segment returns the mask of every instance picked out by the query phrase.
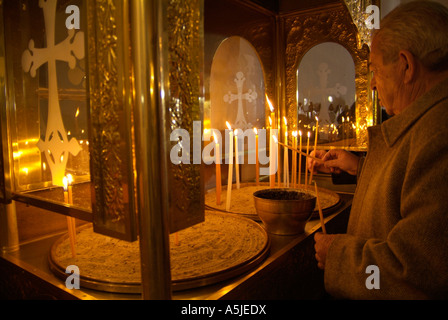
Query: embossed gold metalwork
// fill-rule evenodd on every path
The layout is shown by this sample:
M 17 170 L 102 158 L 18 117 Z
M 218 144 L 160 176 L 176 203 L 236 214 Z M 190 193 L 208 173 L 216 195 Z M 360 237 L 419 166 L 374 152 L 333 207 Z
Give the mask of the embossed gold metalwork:
M 191 137 L 202 134 L 202 128 L 194 128 L 194 121 L 203 122 L 203 84 L 201 78 L 203 71 L 203 0 L 169 0 L 167 7 L 168 61 L 169 83 L 169 94 L 167 118 L 170 131 L 177 129 L 184 129 L 188 131 Z M 191 155 L 190 164 L 178 164 L 168 163 L 168 180 L 170 195 L 170 232 L 174 232 L 204 221 L 204 185 L 202 172 L 202 165 L 193 163 L 193 151 Z M 166 136 L 167 142 L 170 136 Z
M 131 133 L 132 123 L 131 61 L 129 48 L 130 38 L 129 31 L 128 2 L 124 0 L 87 0 L 88 29 L 88 55 L 89 75 L 91 142 L 90 142 L 93 218 L 95 231 L 101 233 L 126 240 L 136 240 L 135 219 L 135 204 L 133 155 L 132 150 L 133 142 Z
M 374 116 L 376 112 L 369 84 L 370 75 L 368 69 L 369 49 L 366 44 L 359 50 L 357 40 L 357 30 L 345 5 L 341 4 L 330 5 L 316 10 L 285 15 L 281 17 L 285 33 L 286 48 L 285 54 L 286 76 L 286 95 L 285 100 L 288 118 L 288 123 L 297 124 L 297 104 L 296 100 L 297 80 L 296 73 L 301 60 L 308 50 L 320 43 L 327 42 L 335 42 L 346 48 L 352 56 L 355 65 L 356 99 L 356 123 L 357 129 L 356 146 L 349 148 L 353 150 L 364 151 L 367 147 L 367 127 L 373 125 Z

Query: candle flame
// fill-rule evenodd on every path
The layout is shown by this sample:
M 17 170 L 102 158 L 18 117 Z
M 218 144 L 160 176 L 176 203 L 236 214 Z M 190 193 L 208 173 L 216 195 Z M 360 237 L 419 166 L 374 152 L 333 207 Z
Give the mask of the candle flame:
M 258 131 L 256 127 L 253 128 L 255 129 L 253 129 L 255 134 L 257 135 L 258 133 Z
M 271 112 L 274 112 L 274 108 L 267 95 L 266 93 L 265 97 L 266 95 L 266 99 L 267 101 Z
M 297 131 L 293 131 L 292 134 L 294 137 L 297 137 Z
M 308 138 L 310 138 L 311 134 L 311 132 L 309 130 L 307 134 Z
M 275 135 L 271 137 L 273 138 L 273 139 L 275 143 L 278 143 L 277 137 Z
M 75 114 L 75 118 L 77 118 L 78 117 L 80 112 L 79 107 L 78 107 Z
M 286 117 L 283 117 L 284 123 L 286 127 L 287 125 L 287 121 Z
M 272 125 L 272 120 L 270 116 L 269 117 L 269 123 L 271 127 Z
M 315 119 L 318 123 L 319 120 L 318 117 L 316 115 Z
M 230 123 L 226 121 L 226 125 L 230 131 L 231 130 L 232 130 Z
M 67 177 L 63 177 L 63 185 L 64 191 L 67 191 L 68 185 L 68 181 Z
M 302 136 L 302 132 L 303 131 L 299 130 L 299 135 Z
M 71 174 L 67 174 L 67 177 L 66 175 L 67 179 L 68 185 L 71 185 L 73 181 L 73 176 Z
M 214 142 L 217 143 L 218 143 L 218 138 L 215 132 L 213 131 Z

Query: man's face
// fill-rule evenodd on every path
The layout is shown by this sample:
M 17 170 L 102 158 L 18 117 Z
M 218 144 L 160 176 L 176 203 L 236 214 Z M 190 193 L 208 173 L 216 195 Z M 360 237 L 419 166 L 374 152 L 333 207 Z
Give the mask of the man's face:
M 380 49 L 381 42 L 378 36 L 373 39 L 371 48 L 370 63 L 370 69 L 373 73 L 373 77 L 371 83 L 372 90 L 376 89 L 378 92 L 378 96 L 380 100 L 380 104 L 384 107 L 389 115 L 393 115 L 398 114 L 400 110 L 402 110 L 400 95 L 402 83 L 400 77 L 398 62 L 383 64 L 383 55 Z

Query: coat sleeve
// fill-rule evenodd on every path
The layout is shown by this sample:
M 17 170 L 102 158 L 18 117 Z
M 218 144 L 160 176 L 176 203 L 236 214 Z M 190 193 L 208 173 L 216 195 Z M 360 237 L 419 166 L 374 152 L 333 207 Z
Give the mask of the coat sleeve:
M 437 135 L 422 141 L 427 141 L 411 148 L 401 194 L 400 205 L 401 220 L 391 229 L 386 239 L 364 239 L 358 236 L 343 234 L 336 237 L 328 251 L 324 276 L 326 290 L 335 297 L 349 299 L 403 299 L 448 298 L 448 146 L 446 133 Z M 378 267 L 379 277 L 375 279 L 374 274 L 366 268 L 372 265 Z M 372 288 L 367 284 L 379 279 L 379 289 Z M 378 219 L 385 213 L 378 212 Z

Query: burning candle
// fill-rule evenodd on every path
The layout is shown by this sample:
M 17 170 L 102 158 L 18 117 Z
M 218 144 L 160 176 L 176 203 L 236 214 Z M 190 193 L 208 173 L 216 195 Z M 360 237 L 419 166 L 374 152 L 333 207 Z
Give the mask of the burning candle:
M 266 94 L 266 100 L 270 109 L 271 113 L 270 118 L 271 116 L 271 124 L 270 124 L 272 128 L 272 124 L 275 123 L 275 112 L 274 112 L 275 110 L 272 104 Z
M 221 204 L 221 188 L 222 190 L 221 181 L 221 164 L 220 145 L 218 139 L 215 133 L 216 132 L 213 133 L 215 145 L 215 154 L 216 174 L 216 204 L 219 205 Z
M 317 116 L 315 117 L 316 121 L 315 133 L 314 150 L 314 154 L 315 158 L 317 156 L 316 151 L 317 153 L 317 145 L 319 133 L 319 120 Z M 313 178 L 314 170 L 314 162 L 313 164 L 310 175 L 309 184 L 311 184 Z
M 67 216 L 67 224 L 70 242 L 71 248 L 72 257 L 75 258 L 76 256 L 75 244 L 76 240 L 76 236 L 75 221 L 73 217 Z M 69 179 L 66 177 L 64 177 L 63 180 L 64 198 L 64 202 L 70 204 L 70 198 L 68 190 L 68 183 Z
M 284 171 L 283 178 L 284 186 L 289 187 L 289 168 L 288 149 L 288 131 L 287 120 L 285 116 L 283 119 L 284 120 L 285 128 L 285 138 L 284 157 Z
M 254 128 L 255 138 L 255 152 L 256 170 L 256 184 L 258 187 L 259 183 L 259 147 L 259 143 L 258 132 L 257 128 Z
M 298 184 L 300 187 L 301 181 L 301 173 L 302 159 L 302 155 L 299 155 L 299 161 L 298 178 Z M 300 139 L 299 146 L 299 150 L 302 151 L 302 132 L 300 129 L 299 132 Z
M 73 197 L 72 193 L 73 187 L 72 188 L 73 178 L 71 174 L 69 174 L 65 177 L 67 177 L 68 187 L 68 202 L 71 206 L 73 203 Z
M 310 133 L 311 135 L 310 131 L 308 131 L 307 136 L 308 137 L 307 142 L 306 154 L 307 156 L 309 155 L 310 139 Z M 308 180 L 308 170 L 307 165 L 304 166 L 306 167 L 305 174 L 305 188 L 307 188 Z M 307 164 L 307 160 L 306 158 L 306 162 Z
M 297 178 L 296 174 L 297 168 L 297 152 L 292 152 L 292 174 L 291 172 L 292 181 L 291 181 L 293 188 L 295 188 L 297 183 L 296 177 Z M 292 133 L 293 139 L 293 148 L 296 149 L 297 149 L 297 131 L 293 131 Z
M 274 138 L 273 129 L 273 121 L 271 117 L 269 117 L 270 129 L 270 148 L 269 146 L 270 154 L 269 153 L 270 161 L 270 186 L 272 189 L 275 185 L 275 181 L 274 164 L 275 155 L 274 152 L 274 141 L 273 136 Z
M 230 124 L 226 121 L 227 126 L 229 129 L 229 154 L 228 152 L 229 160 L 229 166 L 228 175 L 227 186 L 226 207 L 226 211 L 230 211 L 231 201 L 232 179 L 233 181 L 233 131 L 231 128 Z
M 240 189 L 240 180 L 239 163 L 238 136 L 238 129 L 235 129 L 234 133 L 235 141 L 235 158 L 236 180 L 236 185 L 237 189 Z
M 68 180 L 66 176 L 63 178 L 63 182 L 64 198 L 64 202 L 68 204 Z

